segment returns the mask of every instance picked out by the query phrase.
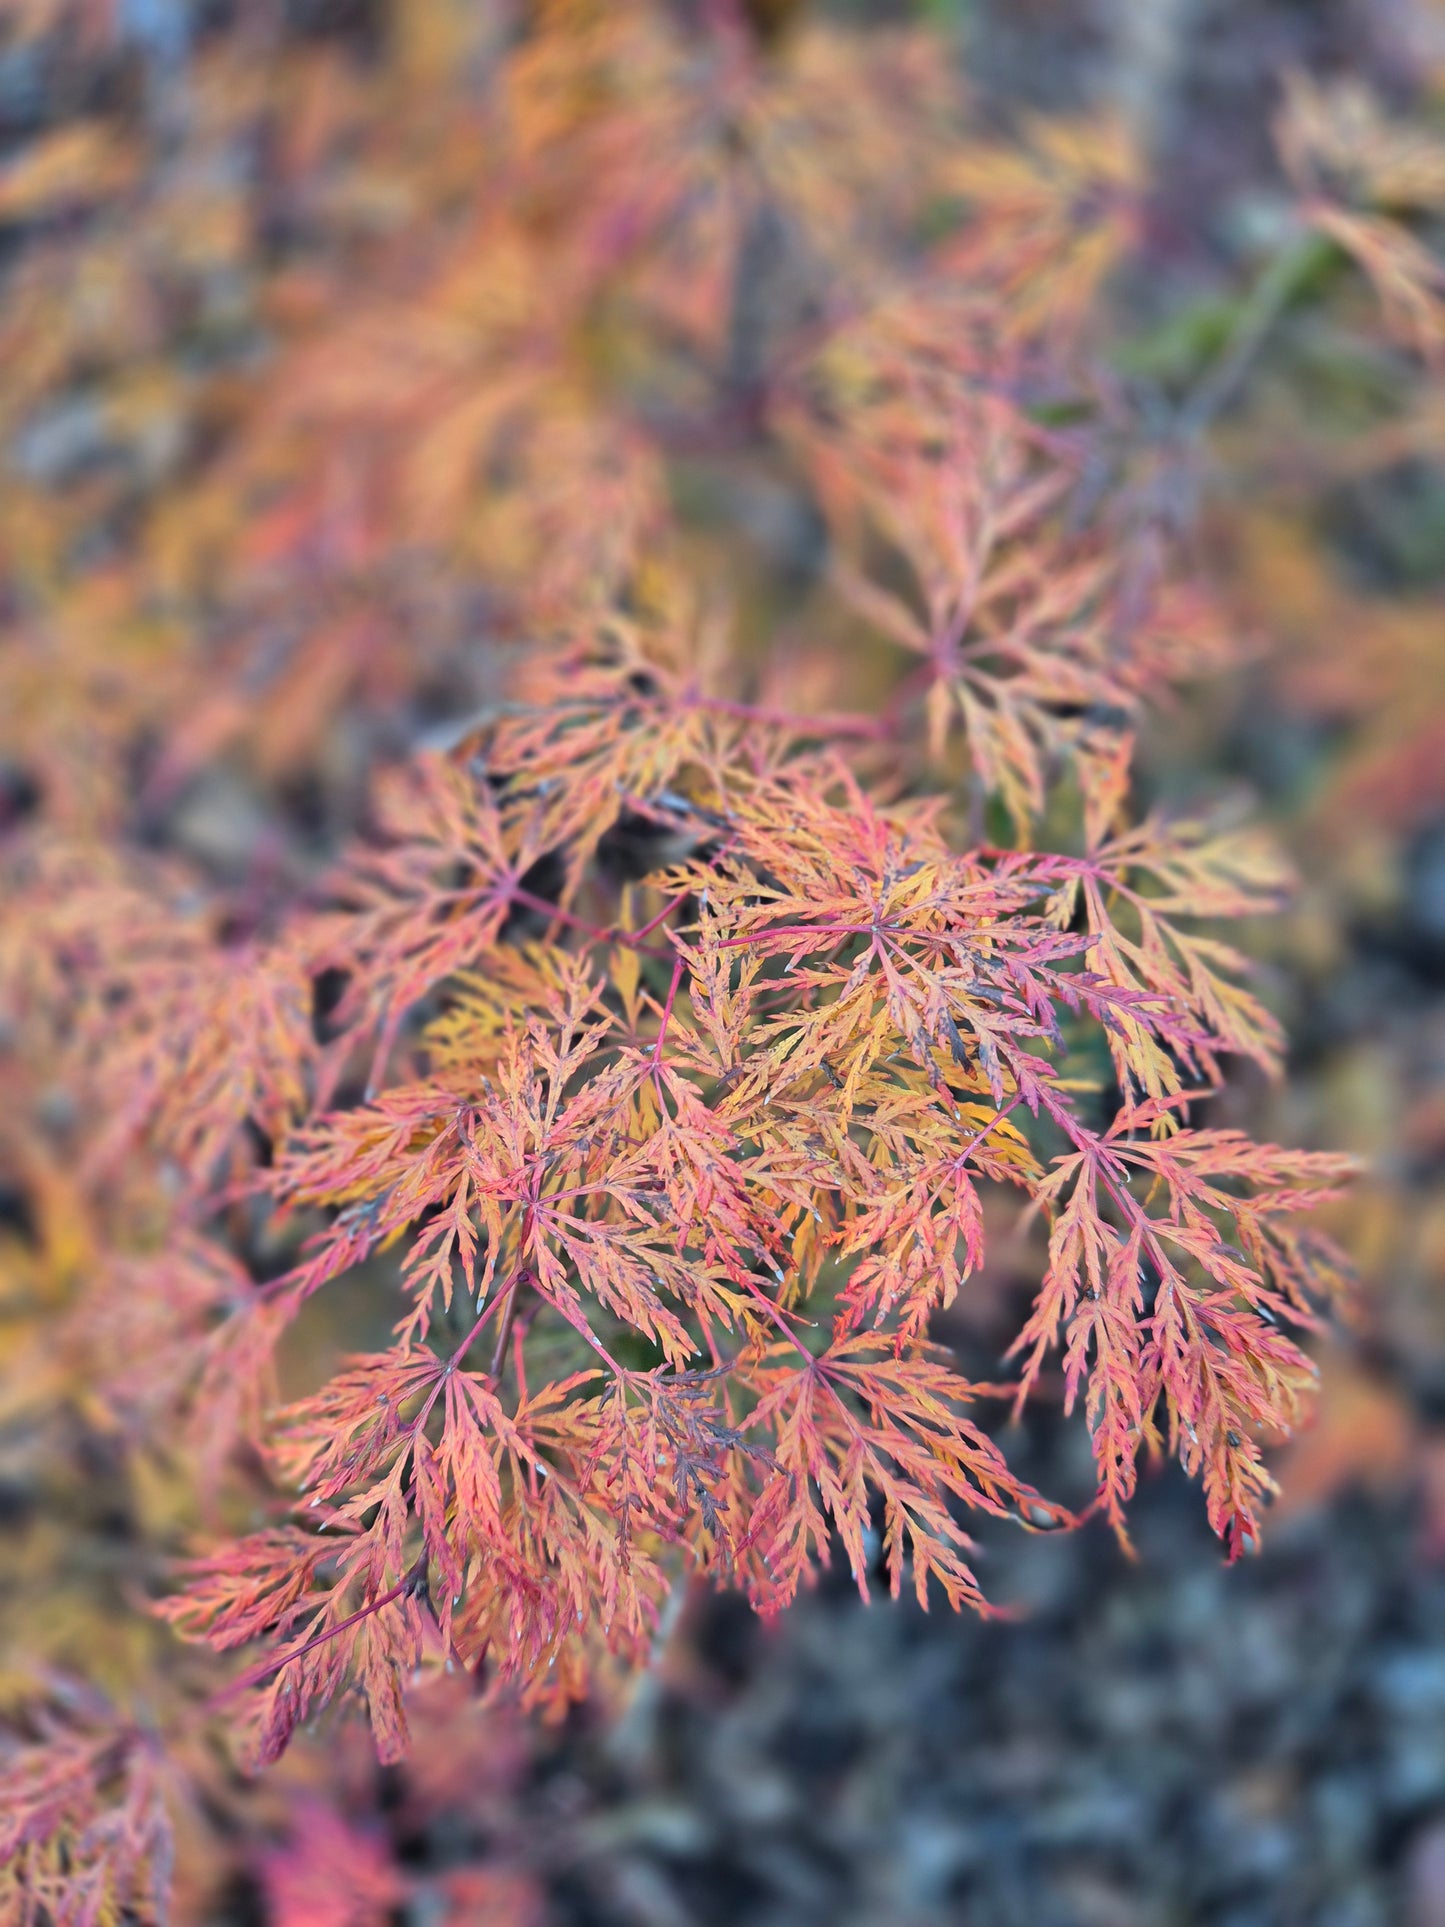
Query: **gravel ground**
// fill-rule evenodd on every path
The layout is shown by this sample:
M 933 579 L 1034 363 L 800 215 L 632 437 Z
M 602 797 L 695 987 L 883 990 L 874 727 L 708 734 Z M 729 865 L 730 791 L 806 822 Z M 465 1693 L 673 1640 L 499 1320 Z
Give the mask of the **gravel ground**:
M 1016 1620 L 984 1622 L 858 1599 L 847 1584 L 830 1582 L 772 1629 L 729 1600 L 704 1604 L 662 1680 L 611 1736 L 580 1737 L 553 1758 L 543 1796 L 570 1845 L 555 1897 L 559 1921 L 651 1927 L 969 1922 L 970 1927 L 1166 1927 L 1200 1921 L 1239 1927 L 1373 1927 L 1445 1923 L 1445 1574 L 1421 1561 L 1409 1508 L 1345 1496 L 1326 1512 L 1287 1521 L 1249 1566 L 1224 1569 L 1185 1482 L 1169 1475 L 1147 1482 L 1137 1510 L 1137 1561 L 1126 1560 L 1104 1530 L 999 1541 L 986 1561 L 993 1597 L 1019 1606 Z

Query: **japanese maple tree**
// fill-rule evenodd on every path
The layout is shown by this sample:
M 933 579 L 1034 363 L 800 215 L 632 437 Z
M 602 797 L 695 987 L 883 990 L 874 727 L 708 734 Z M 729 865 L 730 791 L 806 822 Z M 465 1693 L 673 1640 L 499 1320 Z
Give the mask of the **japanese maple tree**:
M 1282 1039 L 1217 925 L 1275 907 L 1288 880 L 1265 844 L 1235 827 L 1134 808 L 1130 758 L 1149 705 L 1233 651 L 1177 535 L 1132 470 L 1128 425 L 1092 354 L 1094 296 L 1135 221 L 1136 167 L 1117 127 L 1036 127 L 1011 148 L 966 138 L 931 35 L 846 33 L 766 8 L 548 5 L 495 11 L 456 70 L 294 62 L 271 85 L 300 107 L 273 160 L 316 259 L 279 261 L 256 297 L 268 354 L 194 377 L 213 447 L 160 488 L 61 490 L 0 686 L 19 716 L 66 636 L 68 685 L 39 761 L 47 804 L 6 839 L 7 1140 L 65 1087 L 70 1153 L 33 1173 L 37 1195 L 78 1196 L 86 1246 L 34 1292 L 65 1308 L 16 1359 L 82 1381 L 123 1452 L 174 1451 L 186 1493 L 143 1580 L 184 1639 L 241 1660 L 179 1674 L 159 1713 L 109 1728 L 90 1700 L 56 1709 L 0 1764 L 1 1834 L 24 1920 L 116 1920 L 165 1887 L 161 1780 L 206 1779 L 201 1733 L 233 1728 L 257 1765 L 338 1696 L 364 1698 L 383 1760 L 401 1756 L 418 1673 L 465 1672 L 482 1696 L 559 1709 L 611 1672 L 646 1665 L 674 1590 L 695 1577 L 777 1612 L 841 1549 L 857 1581 L 984 1611 L 968 1515 L 1052 1531 L 1074 1517 L 1017 1476 L 1000 1441 L 1009 1408 L 1058 1385 L 1093 1437 L 1099 1510 L 1121 1535 L 1143 1455 L 1177 1454 L 1231 1557 L 1257 1543 L 1269 1445 L 1296 1425 L 1313 1376 L 1300 1342 L 1343 1288 L 1343 1261 L 1300 1219 L 1338 1187 L 1344 1159 L 1262 1145 L 1199 1114 L 1238 1057 L 1275 1071 Z M 327 804 L 350 784 L 369 799 L 335 861 L 221 883 L 153 824 L 189 780 L 224 757 L 273 800 L 306 775 Z M 809 510 L 820 556 L 799 608 L 749 625 L 730 591 L 746 541 L 687 508 L 687 475 L 746 455 Z M 985 1262 L 985 1207 L 1047 1228 L 1038 1288 L 998 1382 L 971 1383 L 932 1330 Z M 298 1390 L 293 1336 L 319 1298 L 368 1345 Z M 106 184 L 159 247 L 180 218 L 170 175 L 139 188 L 119 155 Z M 16 312 L 32 384 L 62 380 L 67 353 Z M 34 285 L 68 287 L 89 259 L 63 223 Z M 76 560 L 76 522 L 132 532 L 126 559 Z M 429 745 L 387 729 L 435 704 L 461 691 Z M 219 47 L 207 112 L 240 114 Z M 159 354 L 168 315 L 132 316 L 140 346 Z M 337 743 L 367 745 L 341 779 L 327 762 Z

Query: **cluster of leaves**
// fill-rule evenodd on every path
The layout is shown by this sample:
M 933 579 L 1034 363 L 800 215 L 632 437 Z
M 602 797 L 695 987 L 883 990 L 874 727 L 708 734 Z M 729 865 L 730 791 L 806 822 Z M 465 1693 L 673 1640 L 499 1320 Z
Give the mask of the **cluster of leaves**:
M 1225 569 L 1243 623 L 1269 626 L 1272 648 L 1254 689 L 1281 732 L 1270 786 L 1305 878 L 1298 911 L 1279 939 L 1298 984 L 1293 1111 L 1327 1110 L 1334 1139 L 1364 1155 L 1370 1172 L 1335 1219 L 1382 1290 L 1373 1304 L 1366 1360 L 1327 1354 L 1323 1425 L 1292 1456 L 1288 1487 L 1302 1497 L 1354 1479 L 1422 1487 L 1427 1537 L 1439 1546 L 1441 1450 L 1431 1408 L 1443 1342 L 1438 1313 L 1445 1276 L 1445 1140 L 1438 1094 L 1440 933 L 1437 856 L 1445 815 L 1441 773 L 1445 703 L 1438 612 L 1445 488 L 1440 346 L 1445 342 L 1445 132 L 1440 71 L 1420 64 L 1413 100 L 1386 99 L 1359 80 L 1291 84 L 1283 96 L 1276 132 L 1287 179 L 1298 195 L 1278 259 L 1244 298 L 1229 451 L 1237 491 L 1214 511 Z
M 1405 834 L 1440 814 L 1440 660 L 1429 597 L 1435 533 L 1406 494 L 1413 474 L 1426 514 L 1443 436 L 1439 382 L 1445 346 L 1445 271 L 1438 238 L 1445 201 L 1445 137 L 1427 103 L 1412 118 L 1393 116 L 1358 82 L 1325 87 L 1296 80 L 1287 93 L 1276 130 L 1282 158 L 1298 193 L 1299 238 L 1285 249 L 1253 303 L 1273 315 L 1274 340 L 1262 333 L 1254 352 L 1275 348 L 1275 391 L 1261 396 L 1262 428 L 1274 437 L 1270 453 L 1249 447 L 1248 511 L 1230 532 L 1240 586 L 1256 613 L 1267 607 L 1280 644 L 1278 672 L 1293 710 L 1353 730 L 1318 826 L 1327 831 L 1364 818 Z M 1393 491 L 1391 530 L 1382 531 L 1380 491 Z M 1344 511 L 1357 526 L 1352 546 L 1337 539 Z
M 473 1695 L 554 1709 L 648 1662 L 676 1587 L 695 1574 L 778 1611 L 841 1547 L 857 1580 L 983 1609 L 967 1514 L 1050 1531 L 1072 1517 L 1014 1473 L 989 1419 L 1045 1387 L 1087 1415 L 1102 1511 L 1120 1533 L 1144 1454 L 1177 1454 L 1232 1556 L 1257 1543 L 1269 1444 L 1294 1429 L 1313 1378 L 1300 1342 L 1342 1289 L 1339 1257 L 1298 1219 L 1333 1193 L 1347 1165 L 1199 1121 L 1230 1057 L 1276 1068 L 1281 1038 L 1214 923 L 1274 908 L 1286 880 L 1266 847 L 1239 830 L 1130 810 L 1134 732 L 1148 704 L 1232 655 L 1230 637 L 1129 460 L 1129 424 L 1096 363 L 1097 291 L 1137 228 L 1139 169 L 1115 126 L 1038 126 L 1007 147 L 968 136 L 940 46 L 927 31 L 859 33 L 757 7 L 588 4 L 460 9 L 407 3 L 379 53 L 221 32 L 191 49 L 163 164 L 103 118 L 43 131 L 0 181 L 0 218 L 26 225 L 6 309 L 0 749 L 6 781 L 0 1145 L 17 1208 L 3 1267 L 5 1415 L 43 1466 L 80 1430 L 120 1464 L 133 1531 L 106 1579 L 130 1645 L 86 1655 L 120 1711 L 48 1692 L 5 1743 L 6 1905 L 31 1922 L 155 1917 L 167 1879 L 162 1779 L 200 1814 L 237 1808 L 200 1735 L 226 1727 L 258 1765 L 337 1697 L 364 1699 L 382 1759 L 400 1758 L 419 1678 L 462 1674 Z M 971 1383 L 930 1332 L 984 1263 L 986 1213 L 1047 1226 L 1047 1252 L 1007 1383 Z M 298 1920 L 344 1859 L 366 1908 L 397 1904 L 398 1878 L 320 1821 L 313 1861 L 268 1860 L 272 1896 Z M 745 559 L 780 490 L 813 532 L 785 570 Z M 22 1608 L 61 1585 L 51 1547 L 15 1583 Z M 241 1672 L 171 1649 L 162 1622 L 210 1653 L 254 1648 Z M 304 1334 L 328 1317 L 350 1355 L 320 1369 Z

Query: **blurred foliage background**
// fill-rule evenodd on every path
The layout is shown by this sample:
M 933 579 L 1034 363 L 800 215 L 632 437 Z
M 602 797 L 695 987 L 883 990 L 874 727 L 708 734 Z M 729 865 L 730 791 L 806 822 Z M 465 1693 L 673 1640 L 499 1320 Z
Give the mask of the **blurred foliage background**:
M 1124 424 L 1131 488 L 1204 555 L 1243 659 L 1150 722 L 1144 785 L 1167 804 L 1225 801 L 1272 826 L 1301 879 L 1291 910 L 1249 937 L 1293 1046 L 1285 1082 L 1232 1088 L 1236 1117 L 1284 1141 L 1354 1149 L 1369 1169 L 1335 1223 L 1365 1279 L 1358 1328 L 1323 1345 L 1320 1421 L 1285 1453 L 1275 1527 L 1258 1561 L 1226 1574 L 1187 1494 L 1167 1475 L 1147 1487 L 1133 1566 L 1101 1531 L 990 1546 L 990 1591 L 1020 1606 L 1013 1623 L 929 1620 L 828 1585 L 773 1627 L 722 1601 L 691 1600 L 628 1700 L 540 1736 L 441 1702 L 422 1712 L 413 1760 L 383 1771 L 347 1725 L 298 1746 L 272 1780 L 243 1789 L 219 1765 L 180 1827 L 179 1918 L 303 1927 L 407 1921 L 1000 1923 L 998 1927 L 1445 1923 L 1445 493 L 1445 11 L 1422 0 L 944 0 L 916 6 L 750 0 L 737 14 L 772 59 L 840 102 L 824 166 L 795 185 L 823 222 L 915 135 L 893 115 L 849 112 L 854 36 L 921 25 L 927 57 L 963 75 L 985 187 L 1036 223 L 1045 303 L 1089 302 L 1091 377 Z M 782 236 L 759 229 L 727 303 L 706 257 L 649 292 L 698 355 L 725 369 L 733 415 L 699 438 L 688 364 L 621 370 L 604 315 L 538 433 L 512 434 L 553 348 L 547 206 L 535 209 L 538 257 L 517 260 L 473 216 L 486 191 L 485 74 L 517 20 L 453 0 L 4 0 L 0 24 L 0 838 L 63 837 L 62 901 L 128 888 L 104 854 L 121 833 L 158 866 L 207 877 L 243 935 L 316 877 L 364 813 L 369 775 L 493 700 L 527 637 L 669 504 L 703 576 L 726 583 L 740 650 L 794 707 L 876 702 L 883 672 L 865 649 L 820 662 L 806 639 L 821 521 L 749 419 L 760 354 L 799 298 Z M 73 1121 L 25 1036 L 0 1049 L 0 1613 L 16 1705 L 40 1662 L 115 1691 L 171 1662 L 164 1634 L 137 1610 L 141 1545 L 174 1532 L 189 1503 L 162 1457 L 120 1465 L 62 1314 L 100 1236 L 69 1151 Z M 1031 1257 L 998 1256 L 948 1335 L 988 1378 Z M 665 474 L 600 430 L 587 399 L 596 381 L 622 383 L 677 434 Z M 1050 1491 L 1087 1491 L 1087 1441 L 1040 1413 L 1016 1442 L 1031 1477 Z M 33 965 L 17 870 L 0 955 L 16 981 Z M 476 342 L 511 344 L 516 379 L 503 397 L 473 382 Z M 608 492 L 593 547 L 565 539 L 567 492 Z M 643 171 L 671 104 L 637 72 Z M 332 1354 L 356 1342 L 318 1313 L 307 1342 Z M 575 108 L 536 77 L 538 126 Z M 682 30 L 706 33 L 713 9 L 678 2 Z

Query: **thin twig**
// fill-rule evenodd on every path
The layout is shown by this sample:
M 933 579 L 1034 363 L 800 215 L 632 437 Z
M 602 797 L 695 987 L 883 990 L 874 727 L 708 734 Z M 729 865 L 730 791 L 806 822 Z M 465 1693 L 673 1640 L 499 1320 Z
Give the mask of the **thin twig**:
M 1197 437 L 1223 412 L 1235 397 L 1276 324 L 1303 284 L 1330 252 L 1330 244 L 1313 230 L 1274 256 L 1258 278 L 1240 310 L 1223 353 L 1182 410 L 1178 421 L 1186 436 Z

